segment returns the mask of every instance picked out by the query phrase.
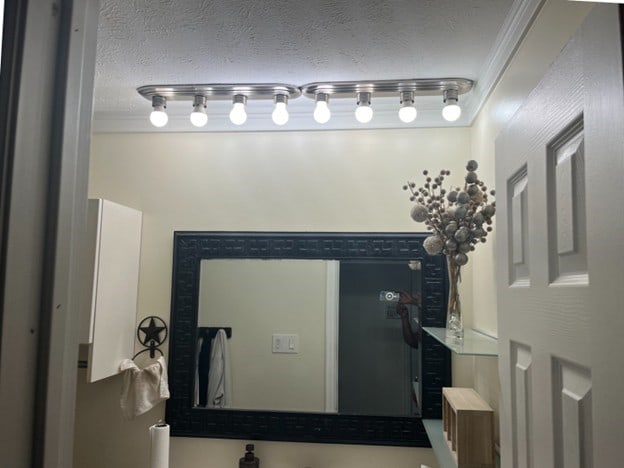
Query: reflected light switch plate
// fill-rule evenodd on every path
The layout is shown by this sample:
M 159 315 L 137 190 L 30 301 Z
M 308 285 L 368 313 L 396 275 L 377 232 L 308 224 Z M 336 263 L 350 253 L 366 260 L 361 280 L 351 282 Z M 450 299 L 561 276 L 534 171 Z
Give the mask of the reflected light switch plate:
M 299 338 L 297 334 L 272 334 L 272 353 L 278 353 L 297 354 L 299 351 Z

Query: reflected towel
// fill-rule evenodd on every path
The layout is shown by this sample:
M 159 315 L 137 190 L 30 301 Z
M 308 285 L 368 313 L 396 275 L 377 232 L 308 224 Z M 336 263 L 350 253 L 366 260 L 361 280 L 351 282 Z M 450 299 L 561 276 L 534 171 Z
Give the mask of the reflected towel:
M 125 359 L 120 365 L 120 371 L 124 372 L 120 402 L 123 415 L 126 419 L 131 419 L 144 413 L 151 409 L 160 402 L 169 398 L 170 396 L 168 385 L 167 372 L 166 365 L 164 357 L 160 356 L 156 362 L 142 369 L 139 368 L 133 360 Z
M 231 387 L 230 360 L 227 336 L 224 330 L 220 329 L 212 342 L 210 358 L 210 365 L 208 381 L 208 397 L 207 406 L 214 408 L 227 408 L 231 406 Z

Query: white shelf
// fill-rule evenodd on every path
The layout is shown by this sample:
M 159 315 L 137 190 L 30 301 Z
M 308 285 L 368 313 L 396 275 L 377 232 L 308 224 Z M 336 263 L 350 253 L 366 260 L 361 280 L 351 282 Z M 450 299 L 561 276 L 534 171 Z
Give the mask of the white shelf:
M 430 327 L 423 327 L 423 330 L 455 353 L 459 355 L 488 356 L 498 356 L 498 342 L 496 338 L 490 336 L 472 329 L 465 329 L 463 340 L 446 339 L 446 328 Z
M 448 447 L 443 431 L 442 419 L 423 419 L 423 423 L 440 468 L 457 468 L 457 464 L 451 452 Z
M 442 421 L 441 419 L 423 419 L 423 423 L 440 468 L 457 468 L 457 463 L 449 448 L 444 435 Z M 497 454 L 496 459 L 496 464 L 497 468 L 500 468 L 500 460 Z

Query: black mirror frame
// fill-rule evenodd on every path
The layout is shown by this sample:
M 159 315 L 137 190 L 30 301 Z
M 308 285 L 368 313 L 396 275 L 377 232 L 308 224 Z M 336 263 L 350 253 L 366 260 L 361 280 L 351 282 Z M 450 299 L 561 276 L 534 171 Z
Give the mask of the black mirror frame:
M 427 334 L 423 332 L 421 356 L 423 372 L 421 378 L 422 397 L 421 418 L 412 417 L 374 416 L 276 411 L 232 410 L 193 408 L 194 371 L 200 267 L 201 260 L 231 258 L 353 260 L 351 259 L 420 260 L 422 265 L 422 326 L 445 327 L 448 280 L 445 257 L 441 255 L 431 256 L 424 252 L 422 245 L 428 234 L 390 233 L 234 232 L 199 232 L 175 231 L 174 235 L 172 297 L 170 324 L 169 378 L 171 397 L 166 404 L 166 420 L 173 436 L 352 444 L 431 447 L 421 419 L 441 418 L 441 388 L 451 385 L 451 359 L 449 350 Z

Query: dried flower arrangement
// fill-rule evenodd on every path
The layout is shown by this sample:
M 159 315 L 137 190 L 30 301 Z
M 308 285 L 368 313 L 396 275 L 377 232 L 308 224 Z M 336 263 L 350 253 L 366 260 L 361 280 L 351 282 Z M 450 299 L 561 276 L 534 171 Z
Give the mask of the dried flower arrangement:
M 442 253 L 447 256 L 450 284 L 448 313 L 447 322 L 447 335 L 451 325 L 456 329 L 452 335 L 458 338 L 463 337 L 463 329 L 457 284 L 460 280 L 460 268 L 468 262 L 468 253 L 475 250 L 476 244 L 486 242 L 486 237 L 492 230 L 492 219 L 496 210 L 494 201 L 488 203 L 488 190 L 484 182 L 479 179 L 476 172 L 478 165 L 476 161 L 470 159 L 466 166 L 467 172 L 463 189 L 459 187 L 451 188 L 448 192 L 443 186 L 445 178 L 450 175 L 450 170 L 441 170 L 438 176 L 432 178 L 427 170 L 422 171 L 426 181 L 423 186 L 416 188 L 415 182 L 409 182 L 402 188 L 411 192 L 410 200 L 416 202 L 411 211 L 411 217 L 417 222 L 424 222 L 432 235 L 426 238 L 423 244 L 424 249 L 431 255 Z M 493 197 L 496 191 L 491 190 L 489 194 Z M 460 323 L 448 323 L 454 320 Z

